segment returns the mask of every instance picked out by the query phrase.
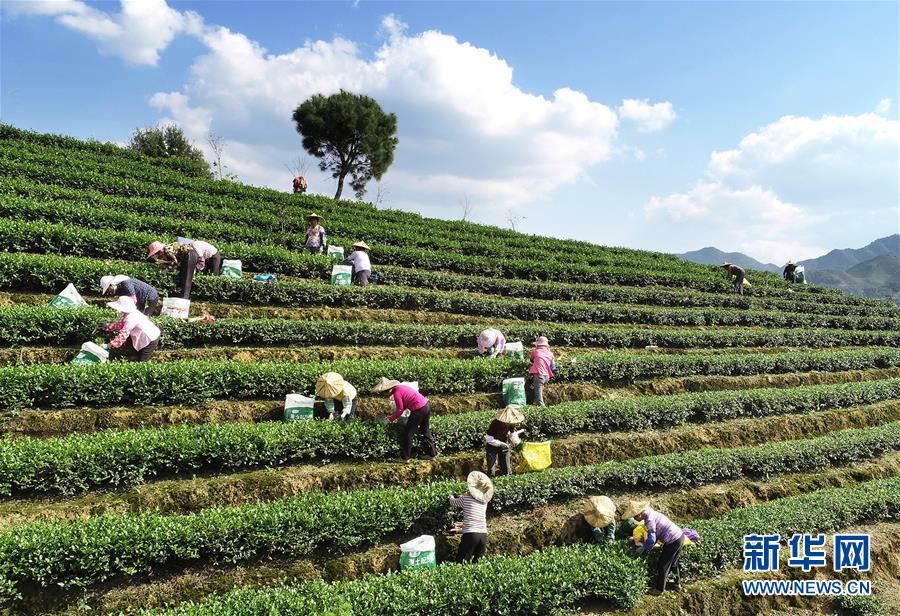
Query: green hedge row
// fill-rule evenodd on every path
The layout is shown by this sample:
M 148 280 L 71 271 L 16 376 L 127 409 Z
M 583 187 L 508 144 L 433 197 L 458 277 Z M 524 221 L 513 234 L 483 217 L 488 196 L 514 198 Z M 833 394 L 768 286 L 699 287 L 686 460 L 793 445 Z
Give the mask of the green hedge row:
M 71 493 L 107 484 L 119 485 L 137 483 L 160 474 L 193 472 L 199 469 L 235 469 L 261 465 L 268 466 L 307 460 L 327 461 L 334 459 L 375 460 L 399 456 L 396 430 L 361 422 L 268 422 L 257 424 L 211 424 L 178 426 L 164 429 L 113 430 L 51 439 L 13 438 L 0 439 L 0 495 L 29 491 L 55 491 Z M 665 428 L 684 424 L 815 411 L 828 408 L 845 408 L 900 398 L 900 379 L 882 381 L 809 387 L 720 392 L 565 403 L 551 407 L 526 407 L 524 425 L 533 441 L 585 432 L 632 431 Z M 442 455 L 484 447 L 483 437 L 495 412 L 490 411 L 433 417 L 432 431 Z
M 370 575 L 356 581 L 331 583 L 315 582 L 300 585 L 259 589 L 240 589 L 198 601 L 185 602 L 172 610 L 141 612 L 146 616 L 268 616 L 274 613 L 284 616 L 360 616 L 374 614 L 389 616 L 443 616 L 453 614 L 520 616 L 542 616 L 575 606 L 581 599 L 592 598 L 612 601 L 617 607 L 629 609 L 639 601 L 647 587 L 646 561 L 633 557 L 622 541 L 601 546 L 586 544 L 550 548 L 525 556 L 502 556 L 489 558 L 474 565 L 446 564 L 432 570 L 408 571 L 391 575 Z M 797 532 L 824 533 L 871 520 L 891 520 L 900 517 L 900 478 L 867 482 L 856 487 L 828 489 L 733 510 L 722 517 L 694 522 L 704 541 L 682 552 L 682 574 L 689 579 L 707 579 L 742 562 L 743 535 L 777 533 L 785 537 Z
M 390 534 L 442 529 L 452 515 L 446 496 L 462 491 L 463 483 L 441 481 L 412 487 L 308 494 L 294 498 L 237 507 L 217 507 L 190 515 L 163 516 L 153 513 L 130 515 L 102 515 L 83 522 L 63 523 L 34 522 L 15 526 L 0 533 L 0 596 L 13 596 L 27 584 L 43 588 L 79 588 L 117 575 L 151 571 L 174 563 L 207 562 L 239 562 L 255 556 L 285 554 L 297 557 L 327 549 L 330 554 L 376 541 Z M 497 478 L 492 508 L 496 510 L 531 506 L 548 500 L 578 497 L 588 493 L 616 490 L 686 488 L 753 475 L 816 469 L 868 459 L 900 447 L 900 422 L 874 428 L 836 432 L 826 437 L 735 449 L 694 451 L 577 468 L 549 469 L 541 473 Z M 895 502 L 900 500 L 900 491 L 894 491 Z
M 584 284 L 524 281 L 520 280 L 441 273 L 424 270 L 381 265 L 385 258 L 392 262 L 391 256 L 381 252 L 394 250 L 391 246 L 376 245 L 373 249 L 373 259 L 386 284 L 398 285 L 449 291 L 466 291 L 525 298 L 646 304 L 679 307 L 722 307 L 748 309 L 775 309 L 796 312 L 834 313 L 835 306 L 817 301 L 820 295 L 797 293 L 790 299 L 753 299 L 732 294 L 718 294 L 635 287 L 614 287 Z M 282 234 L 243 225 L 228 225 L 184 218 L 179 219 L 156 215 L 138 215 L 117 209 L 106 209 L 91 204 L 79 205 L 68 202 L 50 202 L 10 198 L 0 204 L 0 215 L 21 220 L 26 219 L 146 232 L 158 235 L 185 235 L 204 238 L 214 242 L 252 242 L 256 244 L 283 244 L 294 249 L 302 247 L 306 235 Z M 279 250 L 288 270 L 324 280 L 328 278 L 327 263 L 307 257 L 296 263 L 291 254 Z M 897 307 L 886 304 L 878 306 L 846 304 L 839 309 L 844 314 L 897 316 L 900 312 Z M 46 241 L 30 242 L 35 250 L 43 251 Z M 6 242 L 18 242 L 27 250 L 26 242 L 14 237 Z M 341 244 L 341 240 L 332 238 L 332 243 Z M 238 251 L 247 249 L 244 245 L 236 247 Z M 61 243 L 54 242 L 60 252 Z M 85 251 L 79 242 L 78 250 Z
M 398 360 L 355 360 L 336 362 L 298 363 L 293 362 L 247 363 L 228 361 L 176 361 L 161 363 L 111 363 L 95 366 L 33 364 L 0 368 L 0 399 L 4 408 L 17 408 L 29 406 L 56 407 L 87 404 L 91 405 L 175 403 L 188 404 L 214 399 L 236 399 L 271 398 L 298 391 L 311 391 L 315 379 L 325 371 L 335 370 L 363 391 L 385 375 L 401 380 L 417 380 L 425 393 L 467 393 L 498 390 L 502 379 L 525 374 L 528 362 L 515 360 L 492 361 L 419 359 Z M 560 365 L 556 380 L 578 382 L 703 375 L 744 375 L 816 370 L 838 371 L 900 366 L 900 349 L 862 349 L 860 350 L 728 355 L 639 355 L 623 353 L 587 354 L 577 358 L 577 363 Z
M 612 323 L 668 326 L 691 325 L 735 325 L 777 327 L 796 327 L 873 330 L 900 328 L 900 319 L 882 316 L 852 317 L 830 315 L 718 309 L 681 309 L 654 307 L 603 305 L 568 302 L 537 302 L 524 299 L 500 299 L 469 294 L 418 290 L 386 286 L 357 287 L 288 281 L 262 284 L 249 279 L 197 276 L 193 298 L 248 304 L 275 304 L 294 307 L 319 306 L 439 311 L 480 317 L 573 323 Z M 6 253 L 0 253 L 0 289 L 57 291 L 69 281 L 81 288 L 96 288 L 101 274 L 120 273 L 137 276 L 165 291 L 172 290 L 174 276 L 145 263 L 102 262 L 76 258 Z
M 478 325 L 436 325 L 278 319 L 220 319 L 211 324 L 186 322 L 167 318 L 156 318 L 156 322 L 163 331 L 163 347 L 167 349 L 215 345 L 276 346 L 301 345 L 357 345 L 447 347 L 470 347 L 474 356 L 476 338 L 483 327 Z M 900 346 L 900 332 L 796 328 L 792 329 L 646 328 L 604 328 L 580 325 L 560 325 L 545 323 L 530 323 L 521 325 L 503 325 L 503 331 L 509 340 L 522 340 L 527 344 L 540 335 L 546 335 L 554 346 L 637 348 L 653 345 L 669 348 L 750 347 L 800 346 L 810 348 L 822 348 L 846 346 Z M 102 325 L 113 320 L 113 314 L 107 309 L 86 307 L 78 310 L 64 311 L 44 306 L 13 305 L 0 308 L 0 344 L 65 344 L 76 345 L 103 335 Z

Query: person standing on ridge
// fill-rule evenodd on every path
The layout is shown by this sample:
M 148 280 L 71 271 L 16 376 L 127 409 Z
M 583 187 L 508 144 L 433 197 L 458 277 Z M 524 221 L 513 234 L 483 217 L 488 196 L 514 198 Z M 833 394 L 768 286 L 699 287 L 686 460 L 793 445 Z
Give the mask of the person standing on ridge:
M 792 261 L 788 261 L 783 271 L 783 279 L 788 282 L 792 283 L 796 283 L 796 273 L 797 265 Z
M 488 532 L 486 517 L 487 506 L 493 496 L 494 488 L 492 481 L 487 475 L 478 471 L 471 471 L 467 477 L 467 483 L 468 493 L 455 497 L 449 497 L 449 505 L 463 509 L 463 525 L 461 538 L 456 563 L 477 562 L 485 554 L 486 550 Z
M 303 194 L 307 192 L 308 186 L 306 179 L 302 176 L 297 175 L 293 180 L 293 194 Z
M 317 254 L 325 251 L 325 247 L 327 242 L 326 233 L 324 228 L 321 224 L 325 219 L 319 215 L 314 213 L 305 217 L 308 224 L 306 235 L 305 249 L 310 253 Z
M 543 395 L 543 388 L 553 376 L 556 369 L 554 354 L 550 351 L 548 340 L 545 336 L 540 336 L 534 343 L 534 348 L 531 353 L 531 358 L 532 364 L 527 373 L 531 376 L 534 393 L 534 404 L 540 406 L 545 406 Z

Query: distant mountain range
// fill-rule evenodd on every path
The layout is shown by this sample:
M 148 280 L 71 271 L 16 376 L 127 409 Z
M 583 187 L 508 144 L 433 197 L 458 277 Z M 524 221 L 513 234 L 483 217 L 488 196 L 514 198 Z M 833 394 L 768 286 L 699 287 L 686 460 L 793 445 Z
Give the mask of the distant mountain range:
M 763 263 L 742 253 L 734 252 L 724 252 L 714 247 L 707 247 L 699 250 L 692 251 L 677 255 L 684 260 L 696 263 L 711 265 L 719 265 L 726 262 L 736 264 L 743 268 L 774 272 L 781 274 L 782 268 L 770 263 Z
M 806 268 L 808 282 L 838 288 L 856 295 L 884 298 L 891 294 L 900 304 L 900 233 L 873 241 L 861 249 L 835 249 L 820 257 L 798 262 Z M 748 269 L 781 273 L 784 266 L 761 262 L 741 253 L 727 253 L 712 247 L 677 255 L 685 260 L 698 263 L 718 265 L 724 262 L 734 263 Z

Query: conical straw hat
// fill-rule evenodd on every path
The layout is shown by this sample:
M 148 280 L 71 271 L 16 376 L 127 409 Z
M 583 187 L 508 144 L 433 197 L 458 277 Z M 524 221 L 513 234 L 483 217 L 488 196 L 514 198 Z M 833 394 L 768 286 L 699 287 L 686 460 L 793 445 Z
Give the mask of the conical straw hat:
M 339 373 L 333 372 L 328 372 L 320 376 L 316 383 L 315 389 L 317 396 L 328 399 L 337 397 L 344 388 L 344 379 Z
M 614 520 L 616 508 L 615 503 L 609 498 L 605 496 L 593 496 L 588 498 L 583 514 L 586 521 L 592 526 L 596 528 L 603 528 L 607 526 Z

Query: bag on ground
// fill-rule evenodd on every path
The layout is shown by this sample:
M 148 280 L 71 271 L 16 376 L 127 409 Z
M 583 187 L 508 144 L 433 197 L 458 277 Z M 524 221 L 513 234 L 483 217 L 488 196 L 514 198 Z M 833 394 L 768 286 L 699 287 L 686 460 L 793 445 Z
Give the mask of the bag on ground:
M 299 394 L 287 394 L 285 399 L 284 410 L 284 417 L 286 422 L 300 421 L 313 419 L 314 415 L 314 403 L 316 399 Z
M 327 256 L 334 261 L 340 262 L 344 260 L 344 247 L 328 245 L 327 248 Z
M 77 365 L 96 365 L 108 362 L 109 355 L 108 351 L 100 346 L 92 342 L 85 342 L 81 347 L 77 354 L 70 363 Z
M 435 540 L 433 536 L 429 535 L 423 535 L 401 545 L 400 565 L 402 570 L 410 570 L 430 568 L 436 568 L 435 544 Z
M 242 260 L 232 260 L 226 259 L 222 261 L 221 276 L 233 278 L 242 278 Z
M 524 360 L 524 347 L 522 341 L 515 342 L 507 343 L 504 351 L 504 355 L 515 359 Z
M 502 381 L 502 389 L 504 405 L 511 405 L 524 406 L 527 404 L 525 386 L 525 377 L 515 377 L 506 379 Z
M 190 300 L 181 298 L 168 297 L 163 300 L 160 316 L 163 316 L 182 319 L 188 319 L 190 310 Z
M 550 467 L 552 463 L 551 448 L 551 441 L 546 441 L 542 442 L 525 442 L 522 448 L 521 454 L 522 462 L 519 471 L 521 472 L 540 471 Z
M 87 306 L 87 304 L 77 290 L 74 285 L 70 283 L 55 297 L 49 302 L 50 306 L 58 308 L 75 308 L 85 306 Z
M 801 265 L 796 267 L 795 274 L 795 279 L 796 283 L 800 283 L 805 284 L 807 283 L 805 275 L 805 267 Z
M 331 284 L 336 285 L 350 285 L 352 281 L 352 273 L 353 267 L 350 265 L 334 265 L 332 269 L 331 278 Z

